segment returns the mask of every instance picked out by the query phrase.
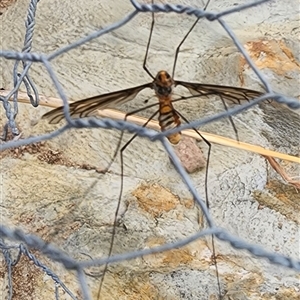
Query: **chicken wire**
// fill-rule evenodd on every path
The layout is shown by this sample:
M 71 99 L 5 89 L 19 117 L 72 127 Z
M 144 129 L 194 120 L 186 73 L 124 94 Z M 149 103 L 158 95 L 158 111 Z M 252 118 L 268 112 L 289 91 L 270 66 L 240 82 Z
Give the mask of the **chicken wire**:
M 26 30 L 23 50 L 19 52 L 10 50 L 0 50 L 0 57 L 16 61 L 13 72 L 14 87 L 6 97 L 0 97 L 8 121 L 4 124 L 3 139 L 7 137 L 7 132 L 11 131 L 17 137 L 19 131 L 15 122 L 18 112 L 18 89 L 23 82 L 31 103 L 35 107 L 39 105 L 39 94 L 29 74 L 29 70 L 33 63 L 42 63 L 48 72 L 64 104 L 64 110 L 67 124 L 48 134 L 2 143 L 1 150 L 17 147 L 50 139 L 72 128 L 99 128 L 116 129 L 120 131 L 127 131 L 147 138 L 152 141 L 158 140 L 163 146 L 166 152 L 172 160 L 177 171 L 203 213 L 209 228 L 200 231 L 183 240 L 154 248 L 115 255 L 106 258 L 81 261 L 74 260 L 61 249 L 44 241 L 34 234 L 26 234 L 22 230 L 10 228 L 4 225 L 0 225 L 0 248 L 6 264 L 6 271 L 8 278 L 8 300 L 13 298 L 13 287 L 12 270 L 24 255 L 53 280 L 55 288 L 55 298 L 59 299 L 58 289 L 62 289 L 73 299 L 77 298 L 52 270 L 38 260 L 32 253 L 32 249 L 43 254 L 53 261 L 62 264 L 66 270 L 76 272 L 80 289 L 84 299 L 91 299 L 91 295 L 88 287 L 84 270 L 92 266 L 100 266 L 109 263 L 118 262 L 184 246 L 198 239 L 212 234 L 217 238 L 230 244 L 233 248 L 246 250 L 256 256 L 269 260 L 271 264 L 276 264 L 300 271 L 300 262 L 280 254 L 267 251 L 261 247 L 247 242 L 230 234 L 225 230 L 216 226 L 204 202 L 186 172 L 181 165 L 172 148 L 166 140 L 166 136 L 184 129 L 197 127 L 241 112 L 257 104 L 266 99 L 272 99 L 278 103 L 282 103 L 293 109 L 300 108 L 298 100 L 273 92 L 271 86 L 251 60 L 249 56 L 222 17 L 258 5 L 263 5 L 267 0 L 251 2 L 228 9 L 219 13 L 215 13 L 184 5 L 162 4 L 141 4 L 133 0 L 130 1 L 134 10 L 122 19 L 112 24 L 58 50 L 48 55 L 31 52 L 35 23 L 35 15 L 39 1 L 32 0 L 29 5 L 26 23 Z M 174 13 L 192 15 L 198 18 L 204 18 L 212 22 L 219 22 L 260 80 L 266 91 L 264 95 L 246 104 L 212 116 L 183 125 L 178 128 L 158 133 L 152 130 L 127 122 L 108 119 L 71 119 L 69 115 L 67 98 L 56 75 L 51 66 L 51 60 L 75 48 L 116 29 L 124 25 L 139 14 L 153 12 Z M 21 75 L 17 70 L 21 61 L 23 68 Z M 17 258 L 13 259 L 15 251 L 17 251 Z M 12 105 L 8 100 L 13 97 Z

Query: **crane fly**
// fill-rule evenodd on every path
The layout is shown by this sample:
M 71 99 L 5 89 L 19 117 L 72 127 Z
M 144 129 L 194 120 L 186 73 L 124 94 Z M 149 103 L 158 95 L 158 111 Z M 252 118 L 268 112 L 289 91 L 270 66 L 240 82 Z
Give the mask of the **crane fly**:
M 131 88 L 100 95 L 74 102 L 69 105 L 70 115 L 74 118 L 83 118 L 92 116 L 98 109 L 113 108 L 132 100 L 143 90 L 147 88 L 153 89 L 157 98 L 159 103 L 158 115 L 159 124 L 162 131 L 168 130 L 180 126 L 181 123 L 179 114 L 173 106 L 173 102 L 186 99 L 186 96 L 175 100 L 171 100 L 175 86 L 182 86 L 189 90 L 192 95 L 190 98 L 216 95 L 235 104 L 240 104 L 244 100 L 248 101 L 251 99 L 261 96 L 261 92 L 251 90 L 237 87 L 217 85 L 197 83 L 187 82 L 175 80 L 171 77 L 167 71 L 162 70 L 158 72 L 153 81 L 142 85 Z M 48 120 L 50 124 L 56 124 L 63 120 L 65 116 L 63 111 L 63 107 L 59 107 L 45 114 L 43 118 Z M 180 140 L 180 133 L 177 133 L 166 136 L 172 144 L 177 144 Z
M 180 98 L 172 101 L 173 92 L 174 88 L 180 85 L 188 89 L 193 97 L 216 95 L 233 103 L 239 104 L 244 100 L 248 101 L 253 98 L 260 96 L 263 93 L 247 89 L 236 87 L 207 84 L 187 82 L 174 80 L 166 70 L 159 71 L 152 82 L 131 88 L 113 92 L 77 101 L 70 104 L 70 115 L 75 118 L 83 118 L 91 116 L 97 109 L 113 108 L 134 99 L 138 93 L 147 88 L 153 89 L 159 103 L 159 109 L 152 117 L 158 113 L 159 124 L 162 131 L 181 126 L 181 115 L 174 107 L 172 103 L 181 100 L 186 98 Z M 52 124 L 58 123 L 65 118 L 62 107 L 60 107 L 45 114 L 43 118 L 47 119 Z M 172 145 L 178 144 L 181 138 L 181 133 L 179 132 L 166 136 Z M 118 207 L 116 211 L 114 225 L 112 243 L 109 252 L 109 257 L 112 253 L 113 241 L 117 224 L 117 219 L 120 203 L 118 203 Z M 122 153 L 135 136 L 121 149 L 121 174 L 123 173 L 123 157 Z M 121 200 L 123 181 L 123 176 L 121 175 L 121 191 L 119 201 Z M 101 278 L 101 285 L 103 281 L 107 266 L 106 267 Z M 204 139 L 201 135 L 198 131 L 197 133 Z M 208 164 L 209 158 L 207 158 L 207 166 Z M 102 290 L 100 286 L 99 293 Z M 120 138 L 119 144 L 122 142 Z M 213 245 L 213 253 L 215 251 Z M 209 142 L 205 141 L 210 146 Z M 207 189 L 207 182 L 205 187 Z M 147 123 L 152 119 L 150 118 Z
M 115 108 L 134 99 L 139 93 L 145 89 L 152 89 L 158 99 L 158 103 L 150 105 L 126 114 L 125 119 L 130 115 L 151 107 L 158 105 L 159 107 L 143 126 L 147 125 L 149 121 L 157 115 L 161 131 L 172 129 L 180 126 L 182 118 L 187 124 L 188 121 L 180 112 L 176 110 L 173 104 L 178 101 L 199 97 L 203 97 L 216 96 L 220 98 L 226 110 L 225 100 L 234 104 L 240 104 L 244 101 L 248 101 L 262 95 L 263 93 L 244 88 L 201 83 L 187 82 L 174 79 L 176 63 L 180 48 L 200 19 L 198 18 L 184 37 L 176 49 L 175 58 L 172 73 L 172 77 L 168 72 L 164 70 L 159 71 L 155 77 L 151 74 L 146 65 L 154 24 L 154 13 L 152 13 L 152 21 L 145 55 L 144 59 L 143 68 L 153 80 L 148 83 L 130 88 L 95 96 L 74 102 L 69 104 L 69 112 L 71 117 L 76 118 L 83 118 L 92 116 L 98 109 Z M 120 147 L 123 134 L 122 130 L 117 148 L 107 170 L 114 160 L 120 148 L 121 163 L 121 185 L 119 197 L 114 220 L 113 229 L 108 256 L 111 256 L 114 243 L 114 238 L 116 233 L 117 221 L 123 189 L 123 152 L 136 136 L 136 133 L 121 149 Z M 59 107 L 45 114 L 43 118 L 48 120 L 50 124 L 56 124 L 65 118 L 63 107 Z M 208 152 L 206 167 L 205 186 L 206 202 L 207 207 L 209 207 L 207 187 L 207 180 L 210 151 L 211 145 L 195 128 L 193 128 L 209 147 Z M 177 86 L 181 86 L 185 88 L 190 92 L 191 96 L 174 99 L 174 90 Z M 219 297 L 221 297 L 221 290 L 218 273 L 214 242 L 214 239 L 212 235 L 212 258 L 216 269 Z M 181 139 L 181 133 L 178 132 L 167 136 L 168 140 L 174 145 L 178 144 Z M 96 277 L 101 276 L 97 299 L 99 299 L 105 274 L 108 268 L 108 264 L 105 264 L 103 272 L 99 275 L 90 275 Z M 229 119 L 237 135 L 232 119 L 229 116 Z M 204 10 L 208 7 L 209 0 L 205 6 Z

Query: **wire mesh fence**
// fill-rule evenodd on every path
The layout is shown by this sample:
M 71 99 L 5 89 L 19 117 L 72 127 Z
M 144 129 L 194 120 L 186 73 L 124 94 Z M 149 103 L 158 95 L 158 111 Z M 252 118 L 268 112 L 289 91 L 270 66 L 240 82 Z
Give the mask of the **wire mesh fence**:
M 242 45 L 228 25 L 222 18 L 255 6 L 264 5 L 266 0 L 247 3 L 216 13 L 189 6 L 168 4 L 142 4 L 131 0 L 132 12 L 114 23 L 94 32 L 47 55 L 31 52 L 34 39 L 35 17 L 38 6 L 43 4 L 32 0 L 28 8 L 27 18 L 25 23 L 26 29 L 24 41 L 24 46 L 21 51 L 1 50 L 0 55 L 3 59 L 16 61 L 13 70 L 13 78 L 14 86 L 8 95 L 0 98 L 6 115 L 7 120 L 4 124 L 2 140 L 6 140 L 8 133 L 18 136 L 20 132 L 16 123 L 18 119 L 18 90 L 23 82 L 31 103 L 36 108 L 39 104 L 39 97 L 38 90 L 34 83 L 34 79 L 30 77 L 30 67 L 36 63 L 42 63 L 46 69 L 60 97 L 63 101 L 65 116 L 67 124 L 47 134 L 1 143 L 1 151 L 8 149 L 48 140 L 60 135 L 72 128 L 96 128 L 113 129 L 130 132 L 153 141 L 159 141 L 171 159 L 176 170 L 202 212 L 209 227 L 176 242 L 170 243 L 157 247 L 115 255 L 109 257 L 97 259 L 78 260 L 71 257 L 61 249 L 40 239 L 37 235 L 24 233 L 21 229 L 13 229 L 5 225 L 0 226 L 0 247 L 5 264 L 4 269 L 0 274 L 7 277 L 7 298 L 12 299 L 18 284 L 13 280 L 12 273 L 16 265 L 25 257 L 53 280 L 53 298 L 60 299 L 59 290 L 63 290 L 71 299 L 77 299 L 74 292 L 69 289 L 67 284 L 44 262 L 42 263 L 33 253 L 37 252 L 42 254 L 53 262 L 61 264 L 69 272 L 75 272 L 78 281 L 78 285 L 82 299 L 92 299 L 85 272 L 86 269 L 95 266 L 102 266 L 108 263 L 124 261 L 182 247 L 205 236 L 213 235 L 218 239 L 227 243 L 236 249 L 246 250 L 257 257 L 264 258 L 271 262 L 300 272 L 300 261 L 265 249 L 236 237 L 224 229 L 217 226 L 191 179 L 181 165 L 172 148 L 165 138 L 171 133 L 178 132 L 184 129 L 198 127 L 244 111 L 266 99 L 270 99 L 286 105 L 292 109 L 296 109 L 300 107 L 299 101 L 273 91 L 270 85 L 252 61 Z M 211 22 L 218 22 L 228 35 L 254 72 L 260 80 L 266 92 L 260 97 L 245 104 L 215 115 L 185 124 L 178 128 L 158 133 L 152 130 L 124 121 L 117 121 L 109 119 L 71 119 L 69 113 L 69 107 L 66 94 L 51 64 L 53 60 L 73 49 L 113 31 L 125 25 L 139 14 L 152 12 L 185 14 L 199 18 L 204 18 Z M 22 66 L 22 72 L 18 73 L 20 62 Z

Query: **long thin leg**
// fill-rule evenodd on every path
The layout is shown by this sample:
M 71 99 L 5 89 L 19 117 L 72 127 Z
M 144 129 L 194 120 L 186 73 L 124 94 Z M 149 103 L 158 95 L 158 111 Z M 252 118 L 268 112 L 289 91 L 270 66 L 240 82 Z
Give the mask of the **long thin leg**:
M 194 23 L 182 40 L 179 45 L 178 45 L 176 49 L 174 61 L 172 73 L 172 78 L 174 79 L 175 72 L 176 66 L 177 61 L 179 52 L 181 47 L 185 41 L 196 25 L 200 19 L 199 17 Z M 210 0 L 208 0 L 203 10 L 206 10 L 210 2 Z
M 208 148 L 208 153 L 206 166 L 205 179 L 205 187 L 206 205 L 209 210 L 208 186 L 208 175 L 209 165 L 211 150 L 211 143 L 201 135 L 201 134 L 197 129 L 193 127 L 192 129 L 198 134 L 203 141 L 207 144 Z M 220 300 L 221 298 L 221 287 L 219 278 L 219 274 L 217 264 L 216 253 L 215 248 L 214 237 L 212 234 L 212 245 L 213 259 L 212 257 L 215 266 L 217 278 L 217 282 L 219 294 Z M 190 123 L 181 113 L 176 110 L 176 112 L 186 123 Z
M 106 170 L 101 170 L 101 173 L 105 173 L 104 174 L 108 171 L 115 160 L 118 153 L 120 149 L 120 145 L 121 145 L 124 133 L 123 131 L 122 131 L 116 148 L 112 158 L 108 165 L 105 169 Z M 135 114 L 139 112 L 147 109 L 158 105 L 158 103 L 154 103 L 132 111 L 126 114 L 124 120 L 125 122 L 129 116 Z M 148 124 L 147 122 L 146 124 Z
M 152 20 L 151 25 L 150 32 L 147 45 L 146 51 L 143 64 L 143 68 L 152 79 L 154 80 L 155 78 L 151 73 L 147 67 L 146 64 L 149 50 L 152 36 L 154 26 L 155 22 L 154 16 L 154 12 L 152 12 Z M 152 0 L 152 4 L 153 4 L 153 0 Z
M 181 97 L 177 99 L 172 100 L 172 103 L 177 102 L 184 100 L 192 99 L 198 97 L 216 96 L 218 96 L 220 97 L 222 102 L 225 109 L 226 110 L 228 110 L 228 108 L 225 101 L 221 95 L 217 93 L 211 92 L 206 92 L 208 93 L 203 93 L 198 95 L 184 96 Z M 228 116 L 229 120 L 233 128 L 234 132 L 236 136 L 237 141 L 239 141 L 238 131 L 237 130 L 233 120 L 232 116 Z
M 119 212 L 122 197 L 123 191 L 123 186 L 124 182 L 123 180 L 124 170 L 123 157 L 123 153 L 129 145 L 136 137 L 139 134 L 134 134 L 134 136 L 122 147 L 120 151 L 121 167 L 121 184 L 120 191 L 118 199 L 117 207 L 115 212 L 113 228 L 112 237 L 110 242 L 110 246 L 108 256 L 109 257 L 111 256 L 114 244 L 114 240 L 116 232 L 117 223 L 117 219 Z M 99 300 L 100 298 L 102 288 L 104 280 L 105 274 L 108 268 L 108 264 L 105 264 L 102 277 L 101 277 L 98 291 L 97 298 Z M 152 114 L 148 120 L 144 123 L 142 127 L 146 127 L 149 122 L 159 113 L 158 109 L 156 112 Z M 126 121 L 127 117 L 137 112 L 146 109 L 144 108 L 137 110 L 129 113 L 125 115 L 124 121 Z M 151 107 L 158 104 L 152 104 L 154 105 L 149 105 L 147 108 Z M 122 131 L 122 135 L 123 137 L 123 133 Z
M 230 116 L 228 117 L 231 124 L 235 133 L 237 141 L 239 142 L 239 139 L 238 132 L 234 123 L 232 116 Z M 218 96 L 221 98 L 221 99 L 224 107 L 227 112 L 228 109 L 226 103 L 221 95 Z

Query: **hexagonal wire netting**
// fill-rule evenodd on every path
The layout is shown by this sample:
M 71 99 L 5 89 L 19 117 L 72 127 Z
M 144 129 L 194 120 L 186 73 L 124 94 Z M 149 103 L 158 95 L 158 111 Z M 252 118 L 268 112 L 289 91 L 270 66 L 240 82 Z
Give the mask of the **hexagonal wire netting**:
M 274 92 L 252 61 L 222 17 L 253 6 L 262 5 L 267 1 L 257 1 L 235 7 L 218 13 L 214 13 L 200 9 L 183 5 L 163 4 L 141 4 L 135 1 L 131 0 L 133 11 L 120 20 L 56 51 L 48 55 L 40 54 L 31 52 L 31 45 L 33 40 L 36 11 L 39 0 L 32 0 L 29 6 L 26 24 L 26 30 L 24 48 L 20 52 L 9 50 L 0 50 L 0 57 L 16 61 L 13 71 L 14 87 L 6 97 L 1 97 L 7 120 L 4 129 L 4 136 L 9 130 L 16 136 L 19 132 L 15 122 L 18 111 L 18 90 L 21 84 L 24 83 L 32 105 L 39 106 L 39 94 L 29 74 L 30 67 L 36 62 L 43 63 L 64 103 L 67 124 L 51 133 L 1 144 L 1 151 L 7 149 L 50 139 L 72 128 L 112 128 L 121 131 L 127 131 L 149 139 L 152 141 L 157 140 L 162 144 L 169 157 L 173 160 L 174 166 L 191 193 L 195 201 L 201 209 L 209 227 L 194 234 L 185 239 L 158 247 L 121 254 L 99 259 L 91 259 L 84 261 L 77 261 L 55 246 L 44 241 L 34 234 L 26 234 L 22 230 L 10 228 L 4 225 L 0 225 L 0 247 L 4 259 L 8 284 L 8 300 L 13 298 L 13 286 L 12 271 L 23 255 L 28 257 L 35 265 L 52 278 L 55 284 L 55 297 L 59 298 L 57 289 L 63 289 L 72 299 L 76 299 L 75 295 L 69 290 L 66 284 L 49 268 L 38 260 L 32 253 L 32 249 L 46 256 L 53 261 L 62 264 L 67 270 L 76 272 L 80 289 L 84 299 L 92 299 L 87 283 L 84 270 L 88 267 L 104 265 L 110 263 L 132 259 L 146 255 L 181 247 L 204 236 L 213 235 L 218 239 L 231 244 L 234 248 L 247 250 L 255 256 L 264 258 L 273 264 L 277 264 L 300 271 L 300 262 L 274 252 L 270 252 L 259 246 L 250 243 L 230 234 L 226 230 L 216 227 L 208 209 L 193 184 L 191 180 L 181 165 L 172 148 L 165 138 L 171 133 L 178 132 L 184 129 L 196 127 L 239 113 L 257 104 L 266 99 L 273 99 L 277 102 L 285 104 L 293 109 L 299 108 L 299 101 Z M 68 103 L 67 98 L 51 65 L 51 61 L 66 52 L 114 30 L 124 25 L 140 13 L 152 13 L 158 12 L 184 14 L 191 15 L 197 18 L 205 18 L 212 22 L 217 22 L 222 26 L 258 77 L 266 90 L 264 95 L 250 102 L 210 117 L 189 123 L 178 128 L 158 133 L 146 128 L 124 121 L 117 121 L 109 119 L 71 119 L 68 113 Z M 24 67 L 21 75 L 17 71 L 20 61 Z M 12 252 L 18 250 L 17 259 L 12 259 Z M 12 106 L 9 99 L 13 97 Z

